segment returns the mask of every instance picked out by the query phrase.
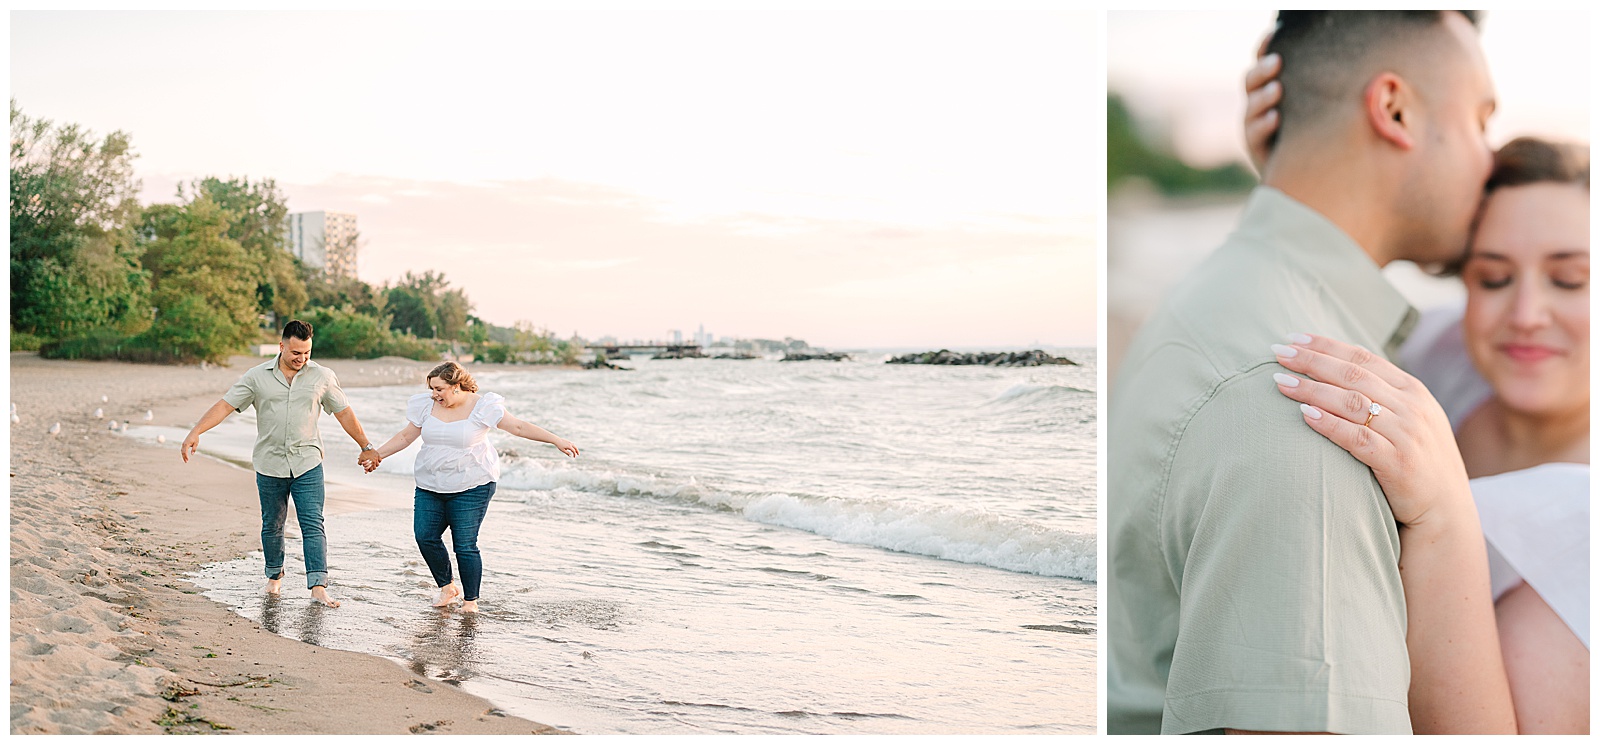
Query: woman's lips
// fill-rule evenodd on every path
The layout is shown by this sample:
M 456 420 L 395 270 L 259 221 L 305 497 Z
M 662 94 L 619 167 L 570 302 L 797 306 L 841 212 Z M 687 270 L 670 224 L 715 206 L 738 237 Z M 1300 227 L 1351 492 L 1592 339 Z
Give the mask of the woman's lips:
M 1558 350 L 1547 346 L 1532 344 L 1506 344 L 1501 346 L 1502 352 L 1513 361 L 1520 362 L 1539 362 L 1559 354 Z

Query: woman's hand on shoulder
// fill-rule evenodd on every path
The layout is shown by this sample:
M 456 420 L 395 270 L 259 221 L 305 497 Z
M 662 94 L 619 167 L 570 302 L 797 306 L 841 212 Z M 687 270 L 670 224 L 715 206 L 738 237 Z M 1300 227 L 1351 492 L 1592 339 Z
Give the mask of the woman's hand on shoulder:
M 1279 364 L 1298 375 L 1274 374 L 1279 392 L 1301 404 L 1301 414 L 1306 424 L 1371 468 L 1382 487 L 1397 521 L 1413 528 L 1443 508 L 1452 509 L 1471 504 L 1470 488 L 1457 444 L 1444 411 L 1422 383 L 1387 360 L 1363 348 L 1321 336 L 1289 334 L 1290 345 L 1271 345 Z

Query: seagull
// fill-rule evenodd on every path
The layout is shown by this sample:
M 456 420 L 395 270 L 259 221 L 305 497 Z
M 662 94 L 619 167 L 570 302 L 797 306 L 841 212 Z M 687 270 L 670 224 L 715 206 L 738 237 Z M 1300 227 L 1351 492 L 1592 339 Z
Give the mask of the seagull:
M 148 422 L 149 421 L 153 420 L 154 416 L 153 411 L 147 410 L 144 416 L 144 420 Z
M 20 417 L 14 412 L 10 414 L 10 421 L 13 423 L 20 423 Z
M 61 429 L 61 425 L 58 421 L 49 428 L 48 433 L 53 436 L 59 434 Z
M 163 444 L 167 441 L 164 435 L 157 435 L 156 440 L 158 444 Z
M 104 395 L 102 395 L 102 402 L 108 402 L 108 396 Z
M 114 431 L 118 430 L 118 422 L 114 419 L 109 421 L 108 428 L 110 431 Z
M 103 418 L 103 408 L 97 408 L 92 415 L 96 418 Z

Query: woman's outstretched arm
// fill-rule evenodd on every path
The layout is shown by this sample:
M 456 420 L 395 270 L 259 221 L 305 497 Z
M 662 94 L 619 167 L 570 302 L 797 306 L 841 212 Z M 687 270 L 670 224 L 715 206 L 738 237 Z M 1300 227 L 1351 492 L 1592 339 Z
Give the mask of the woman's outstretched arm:
M 571 442 L 535 425 L 520 420 L 506 412 L 501 418 L 497 426 L 500 429 L 516 436 L 538 442 L 551 444 L 570 457 L 576 457 L 580 454 L 578 448 Z
M 1279 392 L 1299 403 L 1304 422 L 1372 469 L 1400 526 L 1400 571 L 1406 600 L 1408 653 L 1411 664 L 1410 711 L 1415 733 L 1516 733 L 1517 720 L 1500 645 L 1483 535 L 1460 453 L 1442 408 L 1420 382 L 1377 354 L 1327 338 L 1292 333 L 1289 345 L 1272 345 L 1279 364 L 1300 376 L 1275 374 Z
M 412 423 L 408 423 L 403 429 L 398 432 L 386 442 L 377 448 L 377 452 L 380 458 L 386 458 L 405 449 L 420 436 L 420 427 Z

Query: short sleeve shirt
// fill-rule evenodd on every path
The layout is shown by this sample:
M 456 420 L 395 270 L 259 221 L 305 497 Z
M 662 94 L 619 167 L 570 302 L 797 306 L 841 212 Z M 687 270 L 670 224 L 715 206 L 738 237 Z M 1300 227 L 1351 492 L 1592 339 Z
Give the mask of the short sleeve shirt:
M 323 460 L 323 447 L 318 426 L 319 410 L 335 415 L 349 406 L 334 373 L 311 360 L 295 375 L 292 382 L 285 378 L 276 358 L 250 369 L 224 394 L 223 399 L 239 413 L 252 405 L 256 407 L 257 437 L 252 456 L 254 470 L 263 475 L 281 478 L 296 477 L 318 466 Z
M 479 395 L 467 417 L 461 421 L 445 422 L 432 416 L 434 402 L 430 393 L 416 394 L 408 400 L 406 419 L 421 430 L 422 446 L 415 460 L 414 475 L 418 487 L 439 494 L 453 494 L 499 480 L 500 470 L 497 452 L 488 438 L 489 432 L 497 426 L 506 413 L 503 396 L 492 392 L 486 392 Z
M 1406 626 L 1397 526 L 1371 470 L 1305 425 L 1296 404 L 1277 391 L 1271 375 L 1282 371 L 1269 347 L 1291 331 L 1326 335 L 1390 355 L 1416 315 L 1354 241 L 1317 212 L 1271 187 L 1254 191 L 1235 232 L 1170 294 L 1132 342 L 1110 396 L 1107 447 L 1107 537 L 1108 733 L 1210 733 L 1225 729 L 1409 734 Z

